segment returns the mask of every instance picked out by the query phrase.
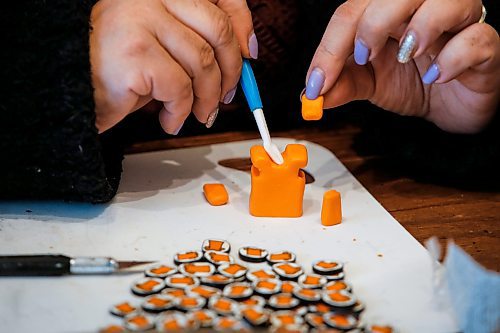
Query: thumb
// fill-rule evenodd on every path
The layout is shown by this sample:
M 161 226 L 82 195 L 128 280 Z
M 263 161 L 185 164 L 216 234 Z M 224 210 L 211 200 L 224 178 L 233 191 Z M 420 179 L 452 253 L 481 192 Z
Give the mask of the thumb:
M 247 5 L 245 0 L 209 0 L 215 4 L 223 11 L 227 14 L 231 21 L 233 31 L 239 43 L 241 51 L 243 57 L 257 59 L 258 55 L 258 45 L 253 26 L 251 13 Z

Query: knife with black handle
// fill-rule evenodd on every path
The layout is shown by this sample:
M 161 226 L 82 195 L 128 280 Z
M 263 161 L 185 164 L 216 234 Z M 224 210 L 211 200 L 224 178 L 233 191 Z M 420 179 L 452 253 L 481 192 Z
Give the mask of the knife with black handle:
M 73 258 L 62 255 L 54 255 L 49 254 L 45 255 L 24 255 L 0 256 L 0 276 L 58 276 L 72 274 L 97 275 L 110 274 L 116 273 L 123 269 L 139 265 L 150 263 L 150 261 L 116 261 L 115 259 L 106 257 L 77 257 Z

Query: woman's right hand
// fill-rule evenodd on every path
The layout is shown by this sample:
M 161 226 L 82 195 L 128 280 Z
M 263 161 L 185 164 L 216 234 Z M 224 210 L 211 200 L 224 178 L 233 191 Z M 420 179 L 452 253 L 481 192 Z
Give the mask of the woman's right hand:
M 258 48 L 253 28 L 250 12 L 244 0 L 100 0 L 94 7 L 91 14 L 90 55 L 96 114 L 96 125 L 100 133 L 114 126 L 127 115 L 155 99 L 164 103 L 159 115 L 160 124 L 167 133 L 177 134 L 191 110 L 199 121 L 210 127 L 217 114 L 219 102 L 228 103 L 232 100 L 239 80 L 243 57 L 257 58 Z

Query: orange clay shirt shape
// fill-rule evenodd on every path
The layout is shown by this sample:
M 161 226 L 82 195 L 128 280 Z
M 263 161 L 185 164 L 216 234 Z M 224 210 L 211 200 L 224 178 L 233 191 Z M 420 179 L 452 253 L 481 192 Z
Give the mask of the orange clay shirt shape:
M 301 99 L 302 103 L 302 116 L 304 120 L 319 120 L 322 118 L 323 114 L 323 109 L 324 97 L 320 96 L 313 100 L 308 99 L 305 94 L 304 94 Z
M 325 226 L 330 226 L 340 224 L 342 219 L 341 204 L 341 200 L 340 193 L 334 190 L 331 190 L 324 193 L 322 206 L 321 217 L 322 224 Z
M 252 147 L 250 153 L 252 162 L 251 175 L 251 189 L 249 209 L 251 215 L 259 217 L 298 217 L 302 216 L 303 208 L 303 198 L 305 186 L 305 174 L 301 169 L 307 165 L 307 151 L 304 145 L 296 144 L 290 144 L 286 148 L 282 155 L 284 160 L 282 165 L 275 164 L 270 158 L 262 146 L 256 146 Z
M 206 184 L 203 186 L 203 190 L 206 200 L 211 204 L 209 205 L 218 206 L 227 204 L 229 197 L 228 198 L 228 193 L 224 185 L 215 183 L 216 184 Z

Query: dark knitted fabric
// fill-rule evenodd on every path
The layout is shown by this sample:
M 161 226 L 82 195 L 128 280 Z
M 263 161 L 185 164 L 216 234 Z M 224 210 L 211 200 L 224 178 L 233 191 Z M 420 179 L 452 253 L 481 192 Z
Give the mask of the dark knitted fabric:
M 121 154 L 111 147 L 107 151 L 112 153 L 104 156 L 95 125 L 93 94 L 90 75 L 89 48 L 89 19 L 94 0 L 40 0 L 26 1 L 20 0 L 5 3 L 0 12 L 0 41 L 2 45 L 0 52 L 0 152 L 0 199 L 57 199 L 95 202 L 105 202 L 111 199 L 116 191 L 121 170 Z

